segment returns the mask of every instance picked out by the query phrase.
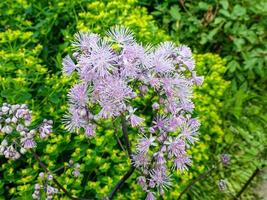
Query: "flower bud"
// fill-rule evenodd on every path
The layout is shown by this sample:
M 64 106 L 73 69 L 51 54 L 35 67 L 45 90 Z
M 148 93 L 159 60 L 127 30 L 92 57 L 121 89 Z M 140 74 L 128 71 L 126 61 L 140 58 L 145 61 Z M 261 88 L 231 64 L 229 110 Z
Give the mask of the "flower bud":
M 5 114 L 9 111 L 9 107 L 7 106 L 3 106 L 2 108 L 2 112 Z
M 153 103 L 152 107 L 154 110 L 158 110 L 160 106 L 156 101 L 155 103 Z
M 40 172 L 39 175 L 40 178 L 43 179 L 45 175 L 44 172 Z
M 13 128 L 11 126 L 7 125 L 3 127 L 2 130 L 3 133 L 10 134 L 13 130 Z
M 47 178 L 49 181 L 53 180 L 53 175 L 49 174 Z
M 24 148 L 21 148 L 20 151 L 21 154 L 24 154 L 28 151 Z
M 7 140 L 5 139 L 1 142 L 1 146 L 2 146 L 6 147 L 8 144 Z

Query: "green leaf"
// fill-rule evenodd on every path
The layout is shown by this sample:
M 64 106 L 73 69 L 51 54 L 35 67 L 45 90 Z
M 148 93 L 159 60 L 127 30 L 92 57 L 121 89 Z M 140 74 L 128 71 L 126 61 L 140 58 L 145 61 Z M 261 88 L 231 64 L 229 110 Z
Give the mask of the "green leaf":
M 169 13 L 170 11 L 170 14 L 174 20 L 180 20 L 181 18 L 181 16 L 179 12 L 179 7 L 176 5 L 171 7 Z
M 233 41 L 237 49 L 237 51 L 241 52 L 244 44 L 245 44 L 245 42 L 243 38 L 234 38 L 234 41 Z
M 227 17 L 231 17 L 230 12 L 229 14 L 228 10 L 220 10 L 219 13 Z
M 227 10 L 229 5 L 228 0 L 220 0 L 219 2 L 222 6 L 224 10 Z
M 233 61 L 230 61 L 227 65 L 228 70 L 232 73 L 237 70 L 240 66 L 238 62 L 235 60 L 231 60 Z
M 202 10 L 208 10 L 210 6 L 208 3 L 203 2 L 199 2 L 198 4 L 198 8 Z
M 239 5 L 235 5 L 233 9 L 232 16 L 237 17 L 244 16 L 246 13 L 246 9 L 243 7 Z
M 232 143 L 234 139 L 234 137 L 233 133 L 230 132 L 226 134 L 224 140 L 225 138 L 225 142 L 229 144 L 233 144 Z

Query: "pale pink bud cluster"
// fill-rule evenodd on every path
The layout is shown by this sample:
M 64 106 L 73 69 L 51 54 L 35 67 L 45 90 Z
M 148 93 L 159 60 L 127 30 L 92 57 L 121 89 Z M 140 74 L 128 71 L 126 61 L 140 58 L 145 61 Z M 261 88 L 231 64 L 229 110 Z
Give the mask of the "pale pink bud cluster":
M 31 129 L 30 127 L 32 119 L 32 115 L 26 104 L 18 105 L 20 104 L 13 105 L 5 103 L 0 107 L 0 134 L 2 134 L 4 138 L 1 142 L 0 147 L 0 155 L 4 155 L 8 159 L 16 160 L 23 154 L 24 154 L 30 149 L 36 147 L 36 143 L 35 138 L 37 136 L 37 132 L 35 129 Z M 40 133 L 40 137 L 43 138 L 42 136 L 46 135 L 51 132 L 52 128 L 51 123 L 52 125 L 52 120 L 48 121 L 46 119 L 39 129 Z
M 39 179 L 40 183 L 36 183 L 34 187 L 34 191 L 32 195 L 32 198 L 35 200 L 40 200 L 42 196 L 42 191 L 44 195 L 45 193 L 45 198 L 46 200 L 50 200 L 54 199 L 54 195 L 58 193 L 59 191 L 58 189 L 52 186 L 53 175 L 48 173 L 41 172 L 40 174 L 39 172 Z

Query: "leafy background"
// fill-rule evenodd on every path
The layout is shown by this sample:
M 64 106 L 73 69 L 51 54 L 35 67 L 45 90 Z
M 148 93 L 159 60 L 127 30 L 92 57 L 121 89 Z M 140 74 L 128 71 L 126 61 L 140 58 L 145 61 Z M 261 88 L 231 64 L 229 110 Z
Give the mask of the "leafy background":
M 241 189 L 254 171 L 266 164 L 266 148 L 267 94 L 266 51 L 267 3 L 263 0 L 251 0 L 189 1 L 110 0 L 101 1 L 87 0 L 66 1 L 62 0 L 47 1 L 39 0 L 6 0 L 0 2 L 0 103 L 27 103 L 33 111 L 36 124 L 44 118 L 53 119 L 55 123 L 54 132 L 48 141 L 40 141 L 37 150 L 43 161 L 53 170 L 67 163 L 71 159 L 81 164 L 82 177 L 76 178 L 71 177 L 71 170 L 66 168 L 57 172 L 58 179 L 74 195 L 101 200 L 128 169 L 129 165 L 126 153 L 122 151 L 115 138 L 121 138 L 121 131 L 112 129 L 111 122 L 107 122 L 97 129 L 97 136 L 89 141 L 82 135 L 71 134 L 65 131 L 60 120 L 67 108 L 66 95 L 71 85 L 75 83 L 75 79 L 61 76 L 61 60 L 70 51 L 70 43 L 76 31 L 92 31 L 102 34 L 110 27 L 119 24 L 127 26 L 134 31 L 138 40 L 142 42 L 155 44 L 167 40 L 188 45 L 194 50 L 198 73 L 205 76 L 203 87 L 195 89 L 196 114 L 202 122 L 200 140 L 192 150 L 193 166 L 186 174 L 174 174 L 174 185 L 164 199 L 176 199 L 179 195 L 193 180 L 216 165 L 216 170 L 193 186 L 182 198 L 187 199 L 232 199 Z M 0 157 L 0 199 L 31 199 L 34 184 L 38 181 L 38 173 L 42 171 L 31 155 L 28 154 L 18 161 L 10 161 Z M 144 199 L 144 194 L 135 182 L 135 173 L 114 199 Z M 258 199 L 254 189 L 261 179 L 259 175 L 242 195 L 243 199 Z M 231 164 L 227 167 L 217 164 L 221 153 L 228 153 L 231 158 Z M 216 185 L 220 179 L 226 180 L 228 186 L 227 191 L 221 192 Z M 149 95 L 140 100 L 140 105 L 145 105 L 150 99 Z M 132 131 L 130 137 L 133 141 L 137 133 Z M 63 195 L 58 195 L 55 199 L 68 199 Z

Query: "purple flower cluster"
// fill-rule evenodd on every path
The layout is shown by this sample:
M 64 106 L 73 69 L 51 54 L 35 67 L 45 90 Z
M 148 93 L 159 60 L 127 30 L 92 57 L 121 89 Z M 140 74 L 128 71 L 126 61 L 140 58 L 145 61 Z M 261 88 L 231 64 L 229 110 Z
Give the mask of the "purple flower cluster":
M 221 163 L 225 166 L 228 166 L 230 164 L 231 160 L 230 156 L 227 154 L 222 154 L 220 155 L 220 159 Z
M 4 155 L 7 159 L 11 159 L 13 160 L 17 159 L 29 149 L 35 148 L 36 144 L 34 138 L 38 132 L 34 129 L 30 129 L 31 119 L 32 121 L 32 116 L 31 112 L 25 104 L 19 105 L 20 104 L 12 105 L 5 103 L 0 108 L 0 133 L 5 138 L 1 141 L 0 148 L 0 155 Z M 52 121 L 44 120 L 44 123 L 40 125 L 39 130 L 41 139 L 51 133 L 52 129 Z
M 36 183 L 34 187 L 34 191 L 32 195 L 32 198 L 35 200 L 40 200 L 42 196 L 41 191 L 42 189 L 45 192 L 46 200 L 50 200 L 54 199 L 54 195 L 58 193 L 59 192 L 57 188 L 53 187 L 50 182 L 53 180 L 53 176 L 51 174 L 47 174 L 43 172 L 39 173 L 40 183 Z
M 72 174 L 74 177 L 78 177 L 80 174 L 80 164 L 76 163 L 73 168 L 75 169 L 73 170 Z
M 80 174 L 80 167 L 81 167 L 79 163 L 75 163 L 75 165 L 73 160 L 70 160 L 69 163 L 69 167 L 73 170 L 72 173 L 72 174 L 74 177 L 78 177 Z
M 191 160 L 186 151 L 194 144 L 198 137 L 198 131 L 200 124 L 197 119 L 192 117 L 194 106 L 192 101 L 193 93 L 193 86 L 202 84 L 204 77 L 197 76 L 195 70 L 195 63 L 190 48 L 183 45 L 177 47 L 172 42 L 163 42 L 155 47 L 138 45 L 133 35 L 127 28 L 117 26 L 109 31 L 106 37 L 102 38 L 98 34 L 88 33 L 77 33 L 73 44 L 75 51 L 72 57 L 68 56 L 63 59 L 63 71 L 67 76 L 76 71 L 79 76 L 79 82 L 73 86 L 69 93 L 69 110 L 65 120 L 66 128 L 71 131 L 84 129 L 86 136 L 94 136 L 95 130 L 94 121 L 105 118 L 112 118 L 124 115 L 133 128 L 138 128 L 140 137 L 137 142 L 136 151 L 132 156 L 133 165 L 140 170 L 142 174 L 137 181 L 147 194 L 147 199 L 154 199 L 153 191 L 157 189 L 161 195 L 171 186 L 171 174 L 173 170 L 185 171 L 191 164 Z M 137 114 L 142 111 L 134 107 L 133 102 L 138 95 L 143 96 L 152 91 L 156 97 L 152 99 L 152 109 L 153 121 L 147 121 Z

